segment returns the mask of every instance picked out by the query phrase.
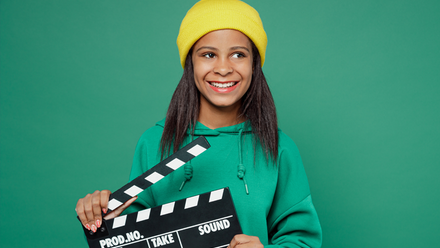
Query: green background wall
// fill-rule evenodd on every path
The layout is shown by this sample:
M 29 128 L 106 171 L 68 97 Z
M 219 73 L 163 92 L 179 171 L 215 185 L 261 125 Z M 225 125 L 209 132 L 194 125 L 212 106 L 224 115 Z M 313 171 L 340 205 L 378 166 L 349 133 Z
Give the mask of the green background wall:
M 248 0 L 261 14 L 269 39 L 266 62 L 264 69 L 278 108 L 280 127 L 298 144 L 310 182 L 313 197 L 323 228 L 324 248 L 405 247 L 438 247 L 440 242 L 440 27 L 440 2 L 396 0 L 368 1 L 278 1 Z M 86 247 L 74 210 L 77 199 L 96 189 L 116 189 L 127 182 L 131 162 L 137 140 L 145 130 L 164 117 L 170 98 L 182 72 L 175 43 L 181 20 L 195 1 L 120 1 L 0 0 L 0 247 Z

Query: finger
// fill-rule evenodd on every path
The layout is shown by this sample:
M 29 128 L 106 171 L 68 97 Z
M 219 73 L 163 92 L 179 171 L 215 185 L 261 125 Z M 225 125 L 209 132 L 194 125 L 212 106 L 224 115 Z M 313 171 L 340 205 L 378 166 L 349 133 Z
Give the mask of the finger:
M 101 197 L 100 201 L 101 201 L 102 212 L 105 214 L 107 213 L 108 209 L 108 205 L 109 197 L 111 193 L 109 190 L 104 190 L 102 191 L 101 192 Z
M 241 245 L 246 244 L 250 242 L 252 237 L 244 234 L 239 234 L 234 236 L 229 245 L 229 248 L 233 248 L 244 247 L 246 247 Z
M 93 195 L 89 194 L 84 197 L 83 205 L 87 220 L 87 224 L 89 225 L 91 230 L 95 232 L 96 231 L 96 227 L 94 223 L 95 222 L 94 217 L 92 205 L 92 196 Z
M 239 243 L 238 239 L 237 238 L 238 235 L 235 235 L 231 241 L 228 247 L 229 248 L 235 248 Z
M 236 241 L 238 242 L 235 246 L 235 248 L 264 248 L 264 247 L 257 236 L 250 236 L 242 234 L 238 235 L 236 235 Z
M 101 192 L 99 191 L 95 191 L 92 195 L 92 207 L 94 218 L 94 226 L 92 226 L 92 231 L 101 226 L 102 221 L 101 210 L 102 212 L 101 201 Z
M 87 218 L 85 213 L 84 208 L 83 198 L 82 198 L 78 200 L 76 207 L 76 211 L 79 218 L 82 224 L 86 229 L 90 230 L 90 225 L 88 223 Z
M 237 248 L 261 248 L 259 247 L 263 248 L 265 247 L 260 244 L 257 244 L 253 242 L 247 242 L 249 243 L 238 244 L 234 247 Z
M 118 216 L 128 207 L 139 197 L 135 196 L 120 206 L 110 213 L 105 216 L 104 219 L 106 219 L 106 220 L 114 218 Z

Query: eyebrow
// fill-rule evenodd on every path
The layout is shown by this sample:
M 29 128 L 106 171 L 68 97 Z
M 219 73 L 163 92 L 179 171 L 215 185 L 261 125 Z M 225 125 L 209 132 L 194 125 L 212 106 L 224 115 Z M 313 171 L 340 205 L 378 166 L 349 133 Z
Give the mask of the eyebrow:
M 234 50 L 243 49 L 250 53 L 250 51 L 247 47 L 241 46 L 233 46 L 235 47 L 231 47 L 230 50 Z
M 250 51 L 247 47 L 241 46 L 235 46 L 233 47 L 232 47 L 228 50 L 232 50 L 243 49 L 250 53 Z M 198 52 L 200 50 L 204 49 L 208 49 L 218 51 L 218 49 L 214 47 L 208 46 L 205 46 L 201 47 L 195 51 Z
M 204 49 L 208 49 L 218 51 L 218 49 L 214 47 L 207 46 L 203 46 L 196 50 L 197 53 L 198 51 Z

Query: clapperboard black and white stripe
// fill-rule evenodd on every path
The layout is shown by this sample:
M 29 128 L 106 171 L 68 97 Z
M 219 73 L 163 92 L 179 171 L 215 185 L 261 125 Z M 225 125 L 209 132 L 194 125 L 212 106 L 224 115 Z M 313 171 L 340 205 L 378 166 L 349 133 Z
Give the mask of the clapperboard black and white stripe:
M 144 190 L 179 168 L 190 160 L 199 155 L 211 146 L 203 136 L 201 136 L 164 160 L 127 184 L 110 195 L 108 206 L 109 212 L 113 211 L 115 209 L 131 198 L 137 195 Z
M 225 188 L 206 193 L 126 215 L 103 221 L 101 228 L 95 234 L 83 227 L 90 248 L 117 248 L 121 247 L 134 248 L 154 248 L 158 247 L 175 248 L 207 247 L 214 248 L 227 247 L 234 235 L 242 233 L 233 202 L 228 188 Z M 112 194 L 109 203 L 109 211 L 113 210 L 134 196 L 138 194 L 210 147 L 208 143 L 204 137 L 199 137 L 157 165 Z

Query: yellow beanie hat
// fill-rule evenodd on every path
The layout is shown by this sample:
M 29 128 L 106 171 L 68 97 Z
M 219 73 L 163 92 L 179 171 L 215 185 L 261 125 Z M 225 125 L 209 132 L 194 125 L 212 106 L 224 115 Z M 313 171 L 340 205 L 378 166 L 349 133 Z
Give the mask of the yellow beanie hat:
M 261 20 L 257 11 L 246 3 L 238 0 L 201 0 L 192 7 L 187 13 L 181 24 L 177 42 L 182 67 L 184 67 L 187 55 L 193 44 L 203 36 L 211 31 L 223 29 L 232 29 L 240 31 L 252 40 L 258 49 L 261 59 L 261 66 L 263 66 L 265 58 L 265 54 L 267 43 L 267 37 Z

